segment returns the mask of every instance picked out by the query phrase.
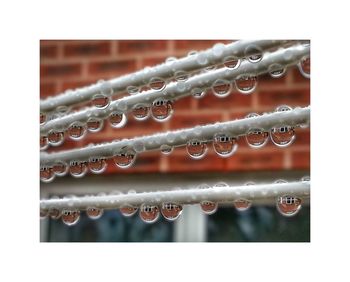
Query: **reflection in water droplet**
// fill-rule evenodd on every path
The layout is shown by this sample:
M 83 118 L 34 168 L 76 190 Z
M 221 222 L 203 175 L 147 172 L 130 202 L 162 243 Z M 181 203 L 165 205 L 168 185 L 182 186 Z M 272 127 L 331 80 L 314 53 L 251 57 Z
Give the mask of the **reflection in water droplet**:
M 256 128 L 252 128 L 254 129 L 250 129 L 246 135 L 246 140 L 248 145 L 253 148 L 259 148 L 263 147 L 267 143 L 269 136 L 268 132 L 264 132 L 263 130 Z
M 218 204 L 210 201 L 204 201 L 200 203 L 201 208 L 204 213 L 210 215 L 216 212 L 218 208 Z
M 301 74 L 306 78 L 310 78 L 310 76 L 311 62 L 310 57 L 305 57 L 299 62 L 298 67 Z
M 130 149 L 125 149 L 121 151 L 114 155 L 113 159 L 116 165 L 120 168 L 128 168 L 131 166 L 132 166 L 136 159 L 136 153 L 134 150 Z
M 103 94 L 97 94 L 92 97 L 92 104 L 96 107 L 102 109 L 107 108 L 110 102 L 110 98 L 107 96 Z
M 44 219 L 47 218 L 48 214 L 48 210 L 46 209 L 40 209 L 40 219 Z
M 186 149 L 191 158 L 196 159 L 200 159 L 204 157 L 206 155 L 207 151 L 207 145 L 205 141 L 195 140 L 190 140 L 187 144 Z
M 40 149 L 41 151 L 47 149 L 49 145 L 48 140 L 49 139 L 45 136 L 40 136 Z
M 138 94 L 140 90 L 139 87 L 135 86 L 128 86 L 127 88 L 127 92 L 131 95 L 133 95 Z
M 152 78 L 150 81 L 149 86 L 154 90 L 162 90 L 165 86 L 165 80 L 161 78 Z
M 238 146 L 237 143 L 237 139 L 233 137 L 226 134 L 219 133 L 221 134 L 215 134 L 213 141 L 213 146 L 215 151 L 219 156 L 224 157 L 228 157 L 232 155 L 236 151 Z
M 147 105 L 142 104 L 138 104 L 137 106 L 136 104 L 132 111 L 133 115 L 136 120 L 144 120 L 148 118 L 150 113 L 150 107 Z
M 153 205 L 143 204 L 140 208 L 140 217 L 144 222 L 148 223 L 152 223 L 156 222 L 159 217 L 160 214 L 159 209 L 157 206 Z
M 42 113 L 40 113 L 40 124 L 41 124 L 45 123 L 46 119 L 46 115 Z
M 279 147 L 284 147 L 288 146 L 293 143 L 293 142 L 295 139 L 295 132 L 293 127 L 289 126 L 284 126 L 280 127 L 276 127 L 271 129 L 271 139 L 273 143 Z
M 129 217 L 133 215 L 137 212 L 138 208 L 136 207 L 131 206 L 127 205 L 128 206 L 124 206 L 119 209 L 123 216 Z
M 103 127 L 103 120 L 102 120 L 95 118 L 89 118 L 89 120 L 87 122 L 87 130 L 91 132 L 99 132 Z
M 278 197 L 276 204 L 277 209 L 282 215 L 287 216 L 293 216 L 297 214 L 301 208 L 302 199 L 289 195 L 285 195 L 285 196 Z
M 64 140 L 64 135 L 62 131 L 51 130 L 48 134 L 48 141 L 50 145 L 54 146 L 58 146 L 62 144 Z
M 68 170 L 68 165 L 64 162 L 59 161 L 55 163 L 54 162 L 53 169 L 54 173 L 58 176 L 63 176 L 67 174 Z
M 206 93 L 206 91 L 201 88 L 193 88 L 191 92 L 193 97 L 199 99 L 197 98 L 202 98 Z
M 310 181 L 310 176 L 303 176 L 301 179 L 301 181 L 305 182 L 306 181 Z
M 68 129 L 68 133 L 69 137 L 73 140 L 78 140 L 82 139 L 85 135 L 86 131 L 86 128 L 82 123 L 78 122 L 74 122 L 73 125 L 72 123 Z
M 41 166 L 40 169 L 40 180 L 45 183 L 48 183 L 54 180 L 55 176 L 55 174 L 52 168 L 53 167 L 47 166 Z
M 243 76 L 239 76 L 235 81 L 235 84 L 238 91 L 243 94 L 249 94 L 253 92 L 256 88 L 257 84 L 257 80 L 256 76 L 248 75 L 241 75 Z
M 263 56 L 262 51 L 260 47 L 253 45 L 251 45 L 247 47 L 245 51 L 245 54 L 248 55 L 248 59 L 251 63 L 255 63 L 260 62 Z
M 282 65 L 278 64 L 273 64 L 269 66 L 269 72 L 271 76 L 271 77 L 276 78 L 282 77 L 285 74 L 286 70 Z
M 173 150 L 173 147 L 165 144 L 164 144 L 163 145 L 162 144 L 160 148 L 161 152 L 165 155 L 169 155 Z
M 49 209 L 48 214 L 52 220 L 53 219 L 56 220 L 60 218 L 61 216 L 61 212 L 57 209 Z
M 112 112 L 109 116 L 108 120 L 109 120 L 111 126 L 115 128 L 120 128 L 124 126 L 126 124 L 127 120 L 126 115 L 122 113 L 118 112 Z
M 88 166 L 89 168 L 92 173 L 94 173 L 98 174 L 104 172 L 107 167 L 107 163 L 105 159 L 104 158 L 96 157 L 92 157 L 89 159 Z
M 103 214 L 103 209 L 98 208 L 94 207 L 89 207 L 88 209 L 87 207 L 86 213 L 89 218 L 92 219 L 96 220 L 97 219 L 101 218 L 101 217 Z
M 240 60 L 238 58 L 231 56 L 224 58 L 224 66 L 231 69 L 235 69 L 239 67 L 240 63 Z
M 239 200 L 235 200 L 234 203 L 233 202 L 235 208 L 239 211 L 244 211 L 250 208 L 252 203 L 251 201 L 244 199 L 237 199 Z
M 161 208 L 161 212 L 164 218 L 170 221 L 174 221 L 175 220 L 179 217 L 182 212 L 183 209 L 181 205 L 176 204 L 172 203 L 163 203 Z
M 222 43 L 218 43 L 214 45 L 212 49 L 213 53 L 213 54 L 215 57 L 219 57 L 222 56 L 222 55 L 225 50 L 225 45 Z
M 72 176 L 78 178 L 83 177 L 87 172 L 87 166 L 85 162 L 81 161 L 71 160 L 70 163 L 69 171 Z
M 214 95 L 215 95 L 218 97 L 226 97 L 230 94 L 232 87 L 230 82 L 226 80 L 220 79 L 219 79 L 215 81 L 212 87 Z
M 62 220 L 66 225 L 70 226 L 74 225 L 79 221 L 80 215 L 80 211 L 78 210 L 63 210 L 62 213 Z
M 188 79 L 189 75 L 187 72 L 183 71 L 177 71 L 175 74 L 175 80 L 178 81 L 186 81 Z
M 151 110 L 152 114 L 152 117 L 157 121 L 161 121 L 161 122 L 165 121 L 169 119 L 173 113 L 173 106 L 171 102 L 163 99 L 157 99 L 157 100 L 153 102 Z

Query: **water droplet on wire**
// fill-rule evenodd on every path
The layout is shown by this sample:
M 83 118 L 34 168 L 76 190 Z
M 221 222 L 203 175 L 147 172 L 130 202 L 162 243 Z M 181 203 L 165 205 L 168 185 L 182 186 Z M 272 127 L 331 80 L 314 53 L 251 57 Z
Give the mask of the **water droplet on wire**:
M 151 110 L 152 114 L 152 117 L 157 121 L 162 121 L 160 122 L 166 121 L 170 118 L 173 113 L 173 106 L 171 102 L 163 99 L 157 99 L 157 100 L 153 102 Z
M 176 81 L 182 81 L 182 82 L 187 80 L 189 76 L 187 72 L 181 71 L 179 71 L 175 73 L 175 77 Z
M 124 113 L 116 112 L 112 112 L 109 116 L 108 120 L 109 120 L 111 126 L 115 128 L 120 128 L 124 126 L 126 124 L 127 120 L 126 115 Z
M 263 56 L 262 51 L 260 47 L 253 45 L 251 45 L 246 48 L 245 52 L 248 56 L 248 58 L 249 62 L 254 63 L 260 62 L 261 61 Z
M 293 216 L 297 214 L 301 208 L 301 203 L 302 203 L 301 199 L 294 196 L 289 195 L 285 195 L 285 196 L 278 197 L 276 204 L 277 210 L 283 215 L 289 217 L 289 216 Z
M 138 104 L 137 106 L 136 104 L 132 111 L 133 115 L 136 120 L 144 120 L 148 118 L 150 114 L 150 107 L 148 105 Z
M 44 124 L 46 121 L 46 115 L 42 113 L 40 113 L 40 124 Z
M 94 207 L 89 207 L 86 209 L 86 213 L 89 218 L 92 219 L 96 220 L 97 219 L 101 218 L 103 214 L 103 209 L 98 208 Z
M 219 79 L 215 81 L 212 87 L 213 92 L 217 97 L 221 97 L 222 98 L 226 97 L 230 94 L 232 87 L 230 82 L 226 80 L 222 79 Z
M 238 91 L 243 94 L 251 94 L 256 88 L 257 84 L 257 80 L 256 76 L 250 75 L 241 75 L 235 80 L 235 84 Z
M 51 219 L 56 220 L 60 218 L 61 216 L 61 211 L 57 209 L 53 208 L 54 209 L 49 209 L 48 214 L 49 215 Z
M 160 78 L 152 78 L 150 81 L 149 86 L 154 90 L 161 90 L 165 88 L 165 83 L 164 79 Z
M 95 118 L 89 118 L 87 122 L 87 130 L 91 132 L 99 132 L 103 127 L 103 120 Z
M 70 163 L 69 171 L 72 176 L 78 178 L 82 177 L 86 174 L 88 169 L 86 163 L 82 161 L 71 160 Z
M 179 217 L 182 212 L 183 209 L 181 205 L 176 204 L 172 203 L 163 203 L 161 208 L 161 212 L 164 218 L 170 221 L 174 221 L 175 220 Z
M 210 215 L 216 212 L 218 208 L 218 204 L 214 202 L 208 201 L 204 201 L 200 203 L 200 206 L 202 210 L 205 214 Z
M 310 78 L 310 76 L 311 62 L 310 57 L 305 57 L 299 62 L 298 67 L 301 74 L 306 78 Z
M 62 144 L 64 140 L 64 135 L 62 131 L 51 130 L 48 134 L 48 141 L 50 145 L 54 146 L 58 146 Z
M 98 174 L 104 172 L 107 167 L 107 163 L 105 159 L 100 157 L 92 157 L 89 159 L 88 166 L 89 168 L 92 173 Z
M 234 203 L 233 202 L 235 208 L 239 211 L 244 211 L 250 208 L 252 203 L 251 201 L 244 199 L 237 199 L 239 200 L 235 200 Z
M 228 157 L 234 154 L 234 153 L 237 149 L 238 145 L 237 144 L 237 139 L 233 137 L 226 134 L 221 134 L 221 133 L 215 135 L 213 141 L 213 146 L 215 151 L 219 156 L 224 157 Z
M 276 146 L 280 147 L 284 147 L 288 146 L 294 142 L 295 138 L 295 134 L 294 127 L 287 125 L 281 125 L 283 126 L 278 126 L 271 129 L 270 136 L 271 136 L 271 140 Z M 289 111 L 292 109 L 288 106 L 281 106 L 276 109 L 276 112 L 280 112 Z
M 125 206 L 123 206 L 119 209 L 122 215 L 126 217 L 129 217 L 133 215 L 137 212 L 138 208 L 136 207 L 131 206 L 127 205 Z
M 86 128 L 82 123 L 78 122 L 74 122 L 73 125 L 72 123 L 68 129 L 68 133 L 69 137 L 73 140 L 80 140 L 84 137 L 86 132 Z
M 62 176 L 66 175 L 66 174 L 68 171 L 68 165 L 64 162 L 59 161 L 55 163 L 54 162 L 53 169 L 54 173 L 58 176 Z
M 224 66 L 230 69 L 234 69 L 238 68 L 240 64 L 240 60 L 238 58 L 231 56 L 224 58 Z
M 135 86 L 129 86 L 127 87 L 127 91 L 130 95 L 134 95 L 139 93 L 140 89 L 139 87 Z
M 285 74 L 286 70 L 282 65 L 278 64 L 273 64 L 269 66 L 269 72 L 271 76 L 271 77 L 275 78 L 279 78 L 283 76 Z
M 152 223 L 156 222 L 159 217 L 160 214 L 158 206 L 153 205 L 143 204 L 140 208 L 140 217 L 144 222 L 148 223 Z
M 114 155 L 113 159 L 116 165 L 120 168 L 128 168 L 132 166 L 135 161 L 136 157 L 136 153 L 134 150 L 130 149 L 125 149 L 121 151 Z
M 195 140 L 190 140 L 187 144 L 186 148 L 188 153 L 191 158 L 196 159 L 200 159 L 204 157 L 206 155 L 207 151 L 207 145 L 205 141 Z
M 55 177 L 55 173 L 53 171 L 52 167 L 48 166 L 41 166 L 40 169 L 40 180 L 45 183 L 48 183 L 52 181 Z
M 206 91 L 204 89 L 200 88 L 193 88 L 191 92 L 193 97 L 198 99 L 203 97 L 206 93 Z
M 164 144 L 163 145 L 162 144 L 160 148 L 161 152 L 165 155 L 169 155 L 173 150 L 173 147 L 165 144 Z
M 97 94 L 92 97 L 92 104 L 97 108 L 104 109 L 108 107 L 110 103 L 110 98 L 107 96 L 103 94 Z
M 79 220 L 80 216 L 80 211 L 78 210 L 63 210 L 62 213 L 62 219 L 63 223 L 64 223 L 69 226 L 75 225 Z
M 48 138 L 45 136 L 40 136 L 40 150 L 44 150 L 48 148 L 49 144 L 48 142 Z

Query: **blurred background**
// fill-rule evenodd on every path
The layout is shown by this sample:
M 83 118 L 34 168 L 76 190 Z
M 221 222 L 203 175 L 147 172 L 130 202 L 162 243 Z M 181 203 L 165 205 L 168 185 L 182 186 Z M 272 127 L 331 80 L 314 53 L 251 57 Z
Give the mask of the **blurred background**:
M 212 185 L 222 181 L 232 185 L 243 184 L 248 181 L 259 183 L 269 183 L 278 179 L 297 180 L 310 173 L 310 129 L 296 129 L 296 141 L 288 148 L 278 148 L 269 141 L 265 147 L 258 149 L 251 149 L 242 137 L 238 142 L 239 146 L 237 152 L 229 158 L 221 158 L 212 149 L 210 143 L 208 154 L 202 160 L 194 160 L 189 157 L 185 148 L 177 148 L 169 155 L 164 155 L 159 152 L 146 152 L 138 156 L 134 165 L 128 169 L 120 169 L 111 163 L 103 175 L 87 174 L 82 180 L 68 176 L 57 178 L 51 183 L 40 185 L 41 198 L 49 198 L 54 195 L 62 196 L 70 194 L 77 195 L 108 193 L 114 191 L 150 191 L 167 190 L 177 187 L 188 188 L 202 184 Z M 237 212 L 233 206 L 221 206 L 214 215 L 204 215 L 198 205 L 186 206 L 180 218 L 174 222 L 165 221 L 162 217 L 154 224 L 146 224 L 136 215 L 130 218 L 123 217 L 118 210 L 105 211 L 104 215 L 96 221 L 89 219 L 82 211 L 80 221 L 74 226 L 68 227 L 59 220 L 41 220 L 40 229 L 41 241 L 134 242 L 250 242 L 306 242 L 310 241 L 310 210 L 308 201 L 295 217 L 287 218 L 277 212 L 274 202 L 268 201 L 254 205 L 245 212 Z M 41 40 L 40 45 L 40 100 L 62 92 L 95 83 L 99 80 L 112 78 L 164 62 L 167 57 L 182 57 L 194 50 L 200 51 L 212 47 L 216 42 L 228 43 L 233 41 L 223 40 L 135 40 L 101 41 Z M 310 81 L 302 76 L 296 66 L 288 69 L 282 78 L 272 78 L 268 75 L 259 76 L 257 89 L 250 95 L 242 95 L 233 88 L 232 92 L 227 98 L 218 98 L 208 91 L 202 99 L 187 97 L 174 102 L 174 115 L 166 123 L 159 123 L 150 118 L 145 121 L 137 121 L 130 115 L 124 128 L 114 129 L 105 122 L 104 129 L 98 133 L 88 133 L 85 138 L 79 141 L 73 141 L 68 139 L 59 147 L 48 149 L 49 152 L 80 147 L 93 143 L 99 143 L 199 125 L 241 118 L 252 112 L 260 113 L 273 111 L 279 105 L 306 106 L 310 104 Z

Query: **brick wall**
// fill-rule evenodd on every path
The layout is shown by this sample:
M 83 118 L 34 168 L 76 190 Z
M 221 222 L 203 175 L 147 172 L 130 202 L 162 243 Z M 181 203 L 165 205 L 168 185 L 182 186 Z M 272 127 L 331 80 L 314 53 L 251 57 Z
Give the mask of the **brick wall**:
M 108 79 L 163 62 L 169 56 L 181 57 L 186 55 L 189 51 L 207 49 L 217 42 L 227 43 L 227 40 L 209 41 L 173 40 L 139 41 L 135 40 L 113 41 L 44 41 L 40 41 L 40 98 L 43 99 L 49 96 L 53 96 L 66 90 L 94 83 L 100 79 Z M 113 129 L 106 122 L 103 131 L 98 134 L 89 133 L 83 140 L 77 142 L 66 139 L 64 145 L 59 148 L 53 148 L 48 151 L 78 147 L 92 143 L 102 142 L 122 138 L 150 134 L 161 131 L 187 127 L 219 121 L 226 121 L 238 117 L 242 117 L 251 112 L 258 112 L 271 111 L 281 104 L 286 104 L 290 106 L 306 106 L 310 104 L 310 81 L 300 75 L 297 66 L 289 69 L 282 78 L 274 79 L 266 75 L 259 77 L 257 90 L 252 95 L 241 95 L 235 89 L 227 98 L 217 98 L 209 92 L 203 99 L 196 99 L 189 97 L 180 100 L 174 104 L 174 113 L 171 119 L 165 123 L 158 123 L 150 118 L 145 121 L 135 121 L 130 115 L 125 127 L 121 129 Z M 184 148 L 177 149 L 169 156 L 165 156 L 158 152 L 151 152 L 140 154 L 133 168 L 126 170 L 119 169 L 110 163 L 107 173 L 164 172 L 219 171 L 281 170 L 286 169 L 310 169 L 310 130 L 298 128 L 296 142 L 287 148 L 278 148 L 269 142 L 263 149 L 252 149 L 248 147 L 243 139 L 239 140 L 239 147 L 237 152 L 229 158 L 221 158 L 214 153 L 209 144 L 209 154 L 203 160 L 192 160 L 188 157 Z

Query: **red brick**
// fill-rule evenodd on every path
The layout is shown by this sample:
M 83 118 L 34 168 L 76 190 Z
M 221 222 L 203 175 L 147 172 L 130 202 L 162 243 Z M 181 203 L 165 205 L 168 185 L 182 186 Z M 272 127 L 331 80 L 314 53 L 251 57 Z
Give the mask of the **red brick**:
M 197 50 L 199 51 L 210 48 L 217 43 L 223 43 L 225 44 L 233 41 L 225 40 L 176 40 L 175 43 L 175 48 L 178 49 L 184 49 L 189 51 L 192 50 Z
M 92 56 L 97 56 L 108 55 L 112 52 L 111 51 L 110 41 L 94 42 L 84 41 L 79 42 L 81 43 L 73 43 L 69 44 L 69 43 L 64 46 L 64 56 L 68 57 L 81 56 L 85 57 Z
M 178 172 L 191 173 L 195 171 L 220 171 L 224 170 L 225 164 L 225 160 L 217 156 L 213 153 L 209 152 L 203 159 L 197 160 L 192 159 L 188 154 L 185 148 L 176 148 L 172 154 L 168 156 L 169 172 Z
M 259 75 L 257 79 L 258 90 L 261 86 L 261 88 L 265 88 L 269 87 L 273 85 L 281 85 L 286 84 L 286 81 L 287 73 L 285 73 L 282 77 L 278 78 L 272 78 L 270 74 Z M 287 72 L 289 70 L 285 71 Z
M 136 65 L 134 60 L 107 60 L 109 61 L 105 61 L 93 62 L 89 64 L 88 69 L 89 74 L 94 75 L 102 75 L 111 74 L 117 76 L 115 75 L 128 74 L 126 73 L 132 72 L 136 70 Z
M 58 57 L 57 56 L 58 50 L 57 46 L 53 45 L 49 45 L 45 46 L 40 46 L 40 57 L 41 59 L 45 59 L 50 58 L 50 59 Z
M 180 110 L 192 109 L 192 106 L 195 102 L 193 97 L 191 96 L 187 96 L 189 97 L 185 97 L 178 100 L 174 101 L 173 106 L 174 111 L 173 118 L 177 118 L 177 111 Z
M 142 59 L 141 64 L 141 68 L 147 67 L 147 66 L 151 67 L 164 63 L 166 59 L 166 57 L 153 57 L 151 58 L 146 58 Z
M 170 128 L 173 129 L 190 128 L 199 125 L 203 125 L 218 122 L 216 121 L 221 121 L 222 118 L 221 114 L 205 113 L 205 114 L 197 112 L 189 112 L 187 113 L 183 113 L 173 114 L 176 116 L 171 120 L 170 124 Z
M 227 165 L 228 169 L 238 171 L 270 170 L 276 170 L 283 169 L 283 152 L 273 152 L 275 153 L 252 150 L 246 153 L 239 152 L 239 149 L 236 154 L 231 157 L 227 159 Z
M 275 90 L 263 91 L 259 91 L 258 96 L 259 94 L 259 102 L 261 106 L 269 106 L 272 110 L 278 106 L 284 104 L 291 106 L 308 106 L 310 103 L 310 91 L 308 87 L 304 89 L 286 90 Z
M 54 83 L 40 83 L 40 98 L 46 98 L 46 97 L 55 95 L 57 90 L 56 88 L 56 84 Z
M 307 151 L 301 151 L 293 152 L 292 155 L 292 168 L 295 169 L 309 169 L 310 167 L 310 152 L 309 150 Z
M 298 145 L 306 145 L 310 146 L 310 129 L 303 129 L 299 128 L 295 131 L 296 133 L 296 137 L 294 142 L 295 143 L 290 146 L 294 147 Z
M 81 73 L 81 65 L 76 63 L 72 63 L 74 64 L 47 65 L 43 64 L 40 67 L 40 77 L 43 78 L 49 78 L 68 77 L 76 77 L 80 75 Z
M 304 77 L 300 72 L 298 67 L 294 67 L 291 71 L 292 71 L 293 77 L 293 82 L 302 84 L 309 83 L 310 83 L 310 79 Z
M 120 54 L 129 54 L 131 53 L 144 54 L 148 52 L 157 51 L 162 51 L 166 50 L 167 46 L 167 41 L 165 40 L 121 40 L 123 41 L 119 41 L 119 49 L 118 49 Z
M 95 81 L 97 80 L 74 80 L 72 81 L 67 81 L 63 82 L 62 87 L 62 91 L 68 90 L 69 89 L 73 89 L 80 88 L 91 85 L 97 82 Z
M 237 107 L 247 107 L 251 106 L 252 102 L 252 98 L 251 95 L 244 95 L 234 90 L 227 97 L 223 98 L 218 97 L 213 94 L 211 90 L 208 90 L 206 94 L 203 98 L 198 99 L 198 108 L 201 109 L 210 109 L 229 110 L 233 109 Z

